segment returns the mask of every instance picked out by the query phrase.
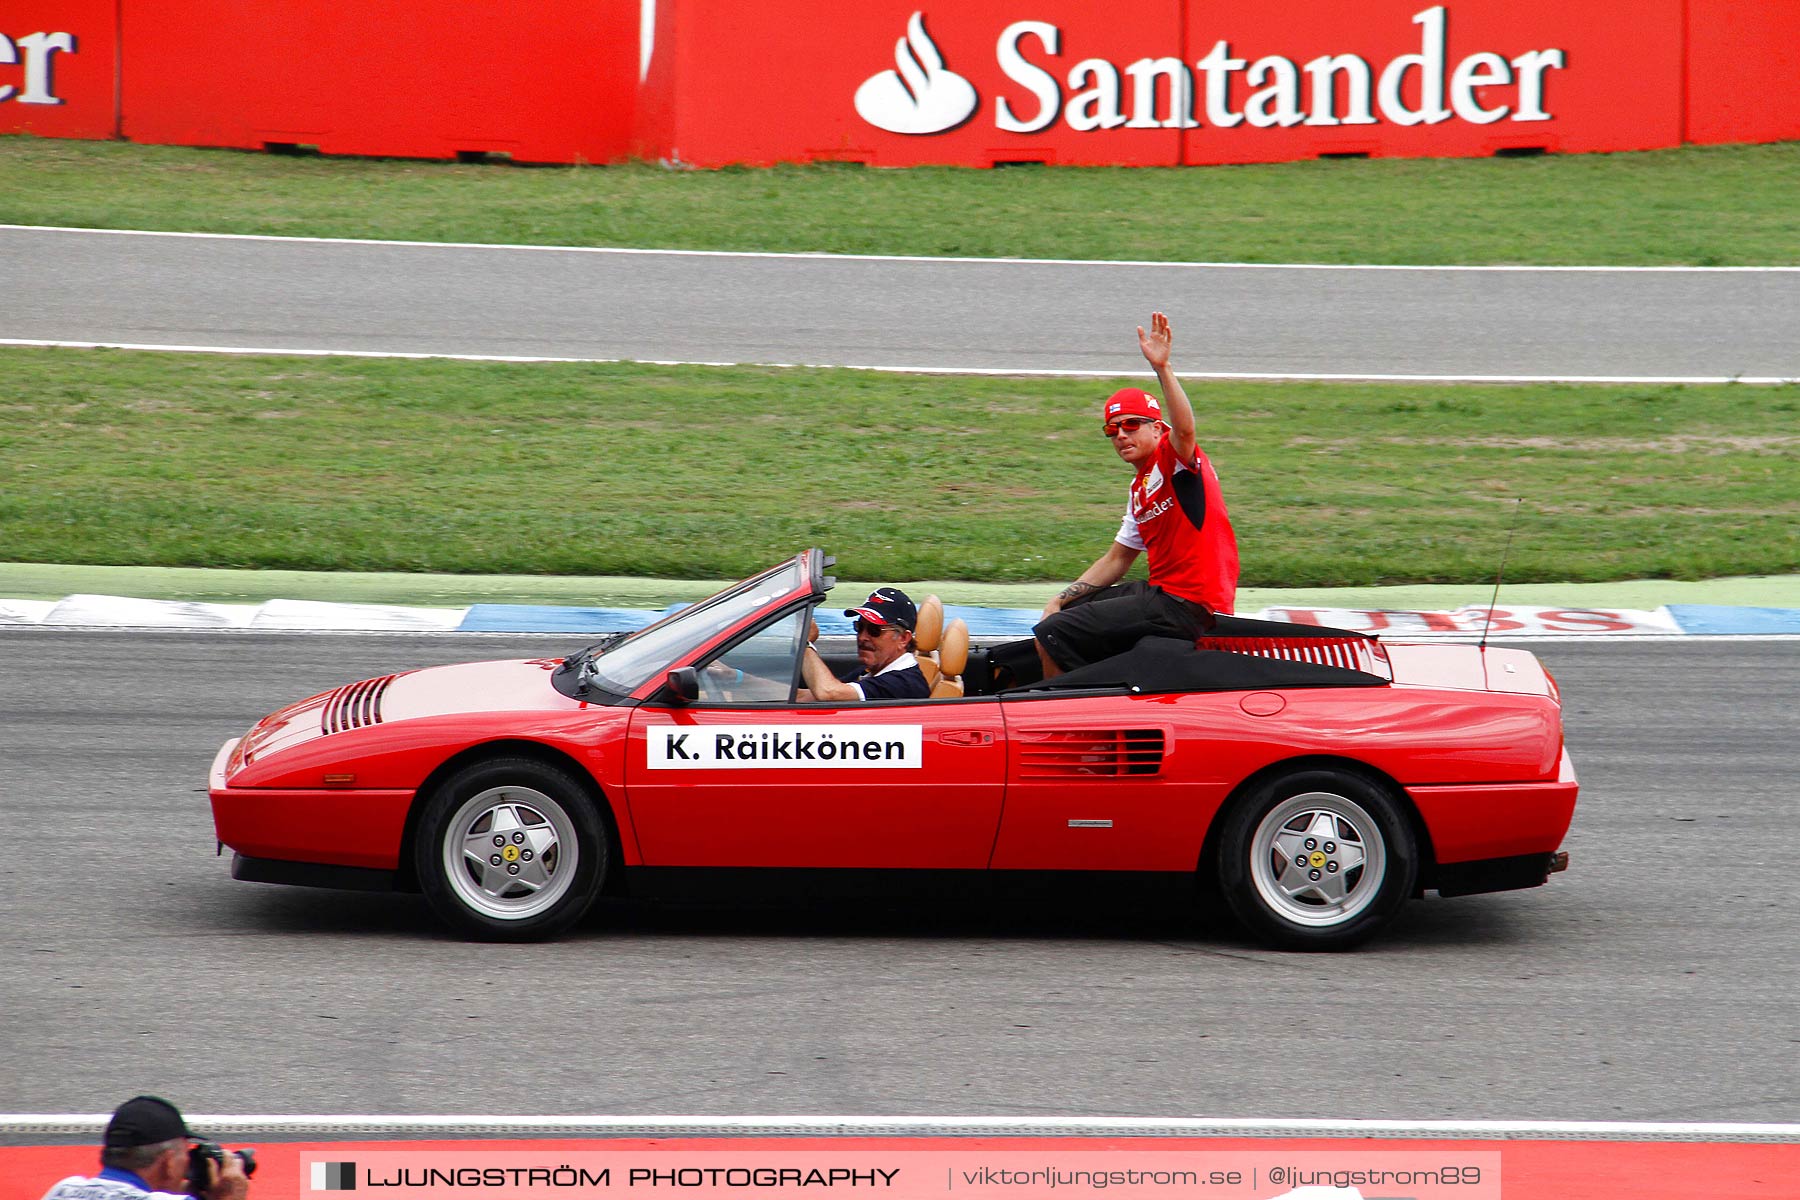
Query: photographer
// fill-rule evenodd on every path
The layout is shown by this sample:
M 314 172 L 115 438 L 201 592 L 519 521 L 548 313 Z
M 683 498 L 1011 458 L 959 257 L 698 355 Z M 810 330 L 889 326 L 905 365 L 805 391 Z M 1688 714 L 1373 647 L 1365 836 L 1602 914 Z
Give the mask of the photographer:
M 222 1151 L 207 1144 L 199 1154 L 190 1152 L 190 1140 L 200 1140 L 187 1128 L 179 1111 L 169 1102 L 153 1096 L 138 1096 L 124 1103 L 113 1114 L 105 1130 L 100 1158 L 102 1170 L 94 1177 L 73 1176 L 60 1181 L 46 1193 L 43 1200 L 182 1200 L 191 1195 L 207 1200 L 245 1200 L 249 1189 L 245 1152 Z M 203 1174 L 190 1166 L 197 1163 Z

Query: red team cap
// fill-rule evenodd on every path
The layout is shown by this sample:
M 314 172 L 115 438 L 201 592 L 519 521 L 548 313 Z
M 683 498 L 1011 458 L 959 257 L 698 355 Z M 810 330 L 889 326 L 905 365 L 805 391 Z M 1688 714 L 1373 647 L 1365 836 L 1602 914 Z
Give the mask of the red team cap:
M 1122 418 L 1137 417 L 1158 421 L 1162 419 L 1159 399 L 1140 389 L 1133 387 L 1127 387 L 1119 390 L 1108 398 L 1103 409 L 1103 424 L 1109 424 Z

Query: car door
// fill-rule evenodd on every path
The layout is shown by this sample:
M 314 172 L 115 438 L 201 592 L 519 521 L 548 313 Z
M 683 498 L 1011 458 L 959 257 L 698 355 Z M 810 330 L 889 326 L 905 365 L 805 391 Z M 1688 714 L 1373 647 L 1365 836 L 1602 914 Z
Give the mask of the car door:
M 805 610 L 783 616 L 699 669 L 701 699 L 688 705 L 653 701 L 636 708 L 630 723 L 625 774 L 626 796 L 645 866 L 982 869 L 988 865 L 1000 819 L 1005 771 L 1004 726 L 997 701 L 986 698 L 829 704 L 792 701 Z

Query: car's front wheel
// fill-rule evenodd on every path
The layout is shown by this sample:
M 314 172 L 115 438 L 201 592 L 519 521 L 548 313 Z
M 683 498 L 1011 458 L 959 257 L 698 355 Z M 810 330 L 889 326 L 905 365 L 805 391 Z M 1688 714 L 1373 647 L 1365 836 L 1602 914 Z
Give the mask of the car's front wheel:
M 1361 943 L 1389 922 L 1412 893 L 1418 870 L 1418 848 L 1405 814 L 1387 787 L 1348 770 L 1303 771 L 1264 783 L 1243 796 L 1225 816 L 1218 843 L 1218 883 L 1232 912 L 1257 937 L 1277 947 L 1302 950 L 1342 950 Z
M 422 891 L 436 913 L 461 934 L 483 940 L 524 941 L 551 937 L 568 928 L 588 910 L 604 884 L 610 856 L 603 814 L 588 789 L 559 767 L 525 758 L 505 758 L 470 764 L 435 787 L 421 814 L 414 860 Z

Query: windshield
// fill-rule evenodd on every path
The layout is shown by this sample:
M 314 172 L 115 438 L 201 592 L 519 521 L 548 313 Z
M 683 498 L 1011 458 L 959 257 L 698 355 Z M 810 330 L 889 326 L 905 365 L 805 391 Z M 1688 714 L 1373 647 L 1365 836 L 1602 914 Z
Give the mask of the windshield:
M 581 681 L 620 695 L 630 695 L 649 679 L 657 678 L 724 629 L 797 590 L 803 583 L 801 561 L 794 560 L 765 572 L 673 614 L 599 652 L 583 669 Z

